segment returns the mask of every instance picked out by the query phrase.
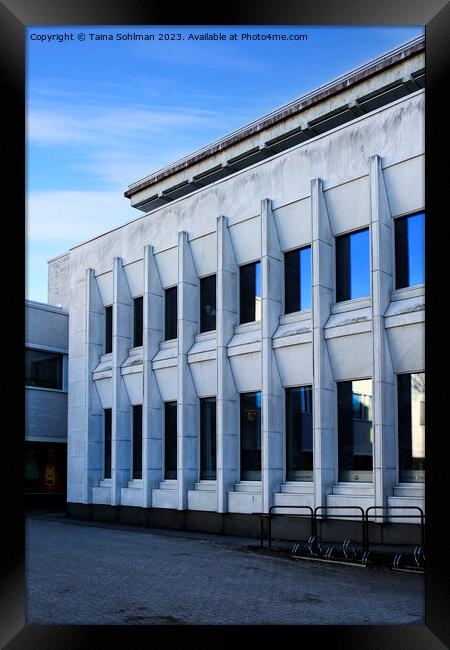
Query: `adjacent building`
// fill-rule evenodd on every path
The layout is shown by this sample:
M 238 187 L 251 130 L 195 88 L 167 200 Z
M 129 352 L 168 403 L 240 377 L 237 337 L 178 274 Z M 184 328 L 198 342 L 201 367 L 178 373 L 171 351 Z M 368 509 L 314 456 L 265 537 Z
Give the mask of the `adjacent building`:
M 125 194 L 144 215 L 73 249 L 49 263 L 49 296 L 69 310 L 68 507 L 72 513 L 215 531 L 255 531 L 260 523 L 251 513 L 267 512 L 271 506 L 324 506 L 345 517 L 353 506 L 424 506 L 425 446 L 424 277 L 424 89 L 425 67 L 424 38 L 418 38 L 319 88 L 129 187 Z
M 26 334 L 25 349 L 25 495 L 28 503 L 50 504 L 58 501 L 64 504 L 66 497 L 67 445 L 67 408 L 68 330 L 68 313 L 60 307 L 29 300 L 25 301 L 25 330 Z

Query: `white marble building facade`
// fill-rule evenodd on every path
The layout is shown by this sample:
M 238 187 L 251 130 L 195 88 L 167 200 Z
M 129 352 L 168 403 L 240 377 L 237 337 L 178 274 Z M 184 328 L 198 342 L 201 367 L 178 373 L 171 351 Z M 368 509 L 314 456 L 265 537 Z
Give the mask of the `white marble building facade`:
M 309 138 L 162 204 L 137 219 L 74 248 L 57 260 L 64 278 L 68 268 L 69 288 L 66 298 L 69 311 L 68 503 L 221 513 L 268 512 L 271 505 L 348 506 L 424 506 L 424 483 L 400 482 L 396 378 L 403 373 L 424 373 L 424 283 L 396 290 L 394 227 L 396 219 L 424 211 L 424 89 L 410 86 L 415 73 L 423 69 L 423 52 L 420 48 L 378 72 L 299 112 L 304 132 L 308 127 L 309 111 L 330 110 L 330 104 L 392 84 L 390 74 L 410 84 L 408 93 L 322 132 L 311 132 Z M 341 481 L 338 469 L 338 382 L 364 380 L 372 381 L 372 481 Z M 313 424 L 313 467 L 311 480 L 286 480 L 285 388 L 312 386 Z M 370 290 L 369 296 L 343 301 L 336 300 L 336 237 L 369 228 Z M 240 394 L 261 392 L 261 480 L 240 481 Z M 286 314 L 284 302 L 284 253 L 306 246 L 311 246 L 312 307 Z M 200 480 L 200 398 L 216 397 L 216 480 Z M 239 324 L 239 267 L 254 262 L 261 262 L 260 320 Z M 164 406 L 165 402 L 177 402 L 177 479 L 164 479 Z M 200 333 L 199 280 L 216 275 L 216 330 Z M 142 478 L 132 479 L 132 409 L 142 405 Z M 164 341 L 164 290 L 177 286 L 177 338 Z M 104 409 L 111 409 L 111 476 L 104 477 Z M 133 347 L 133 300 L 142 296 L 143 316 L 142 346 Z M 105 353 L 105 308 L 112 305 L 112 352 Z M 168 186 L 166 176 L 147 189 L 135 189 L 148 210 L 148 196 Z M 237 146 L 244 148 L 262 136 L 257 131 Z M 176 174 L 194 174 L 196 162 Z M 58 273 L 53 274 L 53 291 L 58 293 Z

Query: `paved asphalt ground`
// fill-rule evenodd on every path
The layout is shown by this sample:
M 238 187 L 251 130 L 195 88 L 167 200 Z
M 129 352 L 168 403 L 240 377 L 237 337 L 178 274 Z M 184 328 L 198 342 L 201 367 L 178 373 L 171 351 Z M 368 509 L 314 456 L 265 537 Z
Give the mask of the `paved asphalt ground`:
M 48 513 L 30 512 L 27 518 L 26 528 L 27 609 L 26 622 L 30 624 L 134 625 L 189 624 L 298 624 L 424 624 L 424 575 L 396 573 L 384 568 L 364 568 L 295 560 L 258 550 L 258 540 L 81 521 L 66 517 L 62 512 Z

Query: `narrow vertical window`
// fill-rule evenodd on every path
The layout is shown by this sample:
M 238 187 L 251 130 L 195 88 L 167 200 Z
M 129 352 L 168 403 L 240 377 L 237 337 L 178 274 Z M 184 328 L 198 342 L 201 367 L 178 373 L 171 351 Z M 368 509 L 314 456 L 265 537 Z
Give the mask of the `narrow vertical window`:
M 424 482 L 425 478 L 425 373 L 415 373 L 397 376 L 398 390 L 398 429 L 399 451 L 399 482 Z
M 340 236 L 336 238 L 336 302 L 354 299 L 370 295 L 370 248 L 369 229 L 365 229 L 360 231 Z
M 173 287 L 165 290 L 165 340 L 168 340 L 177 338 L 177 287 Z
M 133 405 L 133 412 L 133 459 L 132 478 L 135 479 L 142 479 L 142 405 Z
M 372 481 L 373 457 L 372 399 L 372 380 L 362 380 L 338 382 L 338 444 L 339 466 L 339 480 L 344 482 L 351 481 Z
M 216 480 L 216 397 L 204 398 L 200 400 L 200 480 Z
M 200 279 L 200 332 L 204 332 L 211 331 L 216 329 L 216 274 Z
M 261 392 L 240 394 L 240 480 L 257 481 L 261 481 Z
M 139 297 L 134 299 L 133 303 L 134 305 L 133 332 L 133 346 L 136 347 L 142 346 L 143 342 L 143 297 Z
M 309 481 L 313 479 L 313 430 L 312 407 L 312 386 L 306 386 L 286 389 L 286 481 Z
M 260 262 L 256 262 L 240 267 L 240 324 L 261 320 L 261 281 Z
M 170 480 L 177 479 L 177 401 L 165 402 L 164 409 L 164 478 Z
M 311 284 L 312 280 L 311 275 L 311 246 L 287 252 L 284 256 L 285 266 L 285 312 L 286 314 L 311 308 Z
M 104 478 L 111 478 L 111 460 L 112 438 L 112 411 L 109 407 L 108 409 L 104 409 Z
M 425 254 L 425 213 L 417 214 L 395 219 L 395 254 L 396 276 L 396 288 L 398 289 L 424 283 L 425 279 L 425 264 L 424 260 Z
M 113 309 L 112 305 L 105 307 L 105 354 L 112 352 L 112 327 L 113 315 L 112 311 Z

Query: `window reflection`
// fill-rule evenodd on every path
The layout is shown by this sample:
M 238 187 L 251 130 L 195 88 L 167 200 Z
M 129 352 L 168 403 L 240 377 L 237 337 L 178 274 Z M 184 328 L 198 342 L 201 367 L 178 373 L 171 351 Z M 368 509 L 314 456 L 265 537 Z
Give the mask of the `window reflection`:
M 260 262 L 256 262 L 240 267 L 240 324 L 261 320 L 261 266 Z
M 425 213 L 417 214 L 395 219 L 395 247 L 396 269 L 396 287 L 397 289 L 424 283 L 425 279 L 425 245 L 424 241 L 425 235 Z
M 27 349 L 25 355 L 25 385 L 44 388 L 63 389 L 63 355 L 44 351 Z
M 285 314 L 290 313 L 311 308 L 311 246 L 287 252 L 284 257 L 285 261 Z
M 200 332 L 212 331 L 216 329 L 216 276 L 212 275 L 201 279 L 200 282 Z
M 210 398 L 204 398 L 200 400 L 200 480 L 216 480 L 216 398 L 212 397 Z
M 372 481 L 373 451 L 372 404 L 372 381 L 368 379 L 343 382 L 338 382 L 338 437 L 339 481 Z
M 365 229 L 360 231 L 340 236 L 336 238 L 336 300 L 337 302 L 370 296 L 370 244 L 369 229 Z
M 111 462 L 112 454 L 111 456 L 112 444 L 112 411 L 109 407 L 108 409 L 104 409 L 104 478 L 111 478 Z
M 240 394 L 240 447 L 241 451 L 240 458 L 240 479 L 243 480 L 257 481 L 261 480 L 261 392 Z
M 425 373 L 398 375 L 398 421 L 400 482 L 423 482 L 425 478 Z
M 165 340 L 169 340 L 177 338 L 177 287 L 172 287 L 165 290 Z
M 165 410 L 164 415 L 164 425 L 164 479 L 177 479 L 177 401 L 164 403 Z
M 310 386 L 286 389 L 286 481 L 309 481 L 313 479 L 313 431 L 312 408 L 312 390 Z
M 133 464 L 132 479 L 142 479 L 142 405 L 133 405 Z

